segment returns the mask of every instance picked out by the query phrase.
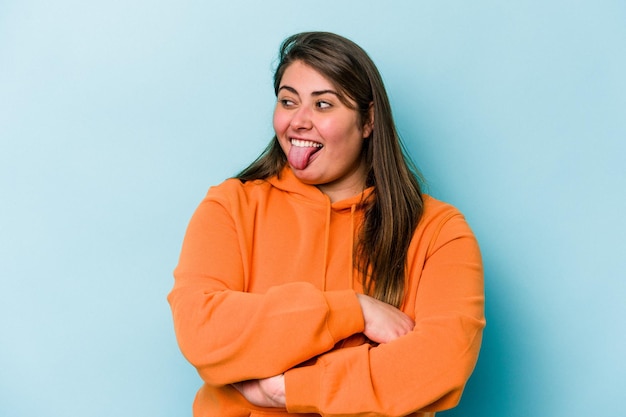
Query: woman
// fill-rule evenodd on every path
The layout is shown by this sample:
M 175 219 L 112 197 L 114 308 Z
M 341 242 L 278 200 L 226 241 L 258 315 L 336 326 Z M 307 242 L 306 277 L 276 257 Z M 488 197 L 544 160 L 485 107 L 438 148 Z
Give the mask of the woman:
M 294 35 L 283 42 L 273 84 L 277 98 L 273 123 L 276 134 L 263 154 L 236 177 L 210 189 L 190 221 L 176 271 L 174 288 L 169 296 L 178 342 L 185 357 L 195 366 L 205 383 L 194 401 L 194 416 L 316 415 L 329 416 L 432 416 L 435 411 L 455 407 L 477 360 L 484 321 L 483 275 L 478 244 L 462 215 L 454 208 L 421 193 L 417 176 L 402 151 L 381 77 L 367 54 L 353 42 L 334 34 L 314 32 Z

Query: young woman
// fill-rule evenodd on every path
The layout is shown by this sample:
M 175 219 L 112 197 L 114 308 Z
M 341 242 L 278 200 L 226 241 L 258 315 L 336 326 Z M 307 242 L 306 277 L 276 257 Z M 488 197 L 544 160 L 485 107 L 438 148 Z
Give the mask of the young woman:
M 415 171 L 404 155 L 381 77 L 367 54 L 353 42 L 334 34 L 313 32 L 294 35 L 283 41 L 274 81 L 277 101 L 273 120 L 275 135 L 265 152 L 238 176 L 210 189 L 190 221 L 169 299 L 180 349 L 205 381 L 194 402 L 194 416 L 412 416 L 427 416 L 456 405 L 477 360 L 484 323 L 483 271 L 477 241 L 462 215 L 453 207 L 422 194 Z

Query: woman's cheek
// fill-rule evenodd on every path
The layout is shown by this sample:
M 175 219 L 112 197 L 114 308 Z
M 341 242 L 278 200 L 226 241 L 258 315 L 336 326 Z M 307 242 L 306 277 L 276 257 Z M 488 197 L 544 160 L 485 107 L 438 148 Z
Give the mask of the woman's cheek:
M 289 125 L 289 119 L 287 114 L 279 109 L 276 109 L 274 113 L 273 120 L 273 125 L 275 133 L 279 136 L 284 133 Z

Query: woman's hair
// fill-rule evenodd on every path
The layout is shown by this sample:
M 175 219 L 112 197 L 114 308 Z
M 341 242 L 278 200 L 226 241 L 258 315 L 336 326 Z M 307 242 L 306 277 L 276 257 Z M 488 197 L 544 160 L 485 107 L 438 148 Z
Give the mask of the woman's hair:
M 405 151 L 395 128 L 390 105 L 381 76 L 366 52 L 353 42 L 336 34 L 321 32 L 305 32 L 288 37 L 281 45 L 278 66 L 274 75 L 274 89 L 277 94 L 284 71 L 294 62 L 299 61 L 314 69 L 334 84 L 344 98 L 345 104 L 354 107 L 345 97 L 357 104 L 355 109 L 359 114 L 361 128 L 372 116 L 369 109 L 373 109 L 373 131 L 363 143 L 364 160 L 367 168 L 366 186 L 374 186 L 374 192 L 363 204 L 365 215 L 358 237 L 354 262 L 362 278 L 366 293 L 389 304 L 399 307 L 403 302 L 408 247 L 423 211 L 423 202 L 418 178 L 419 174 Z M 288 161 L 275 135 L 271 142 L 258 159 L 236 176 L 241 181 L 265 179 L 279 174 Z

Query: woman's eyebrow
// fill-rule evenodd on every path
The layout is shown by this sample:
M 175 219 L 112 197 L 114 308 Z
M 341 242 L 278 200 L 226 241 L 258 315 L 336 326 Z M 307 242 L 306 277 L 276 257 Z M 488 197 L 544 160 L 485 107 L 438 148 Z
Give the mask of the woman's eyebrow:
M 282 85 L 284 86 L 280 86 L 278 90 L 279 92 L 284 89 L 290 92 L 299 96 L 299 94 L 296 89 L 287 85 Z
M 339 95 L 335 90 L 329 89 L 324 90 L 314 91 L 310 94 L 313 96 L 318 96 L 326 94 L 332 94 L 336 96 L 340 96 Z M 294 88 L 290 86 L 286 85 L 284 85 L 279 87 L 278 91 L 284 90 L 283 89 L 288 91 L 299 96 L 299 95 L 298 91 Z
M 313 96 L 319 96 L 325 94 L 332 94 L 336 96 L 339 96 L 339 94 L 334 90 L 327 89 L 329 90 L 325 90 L 315 91 L 310 94 Z

